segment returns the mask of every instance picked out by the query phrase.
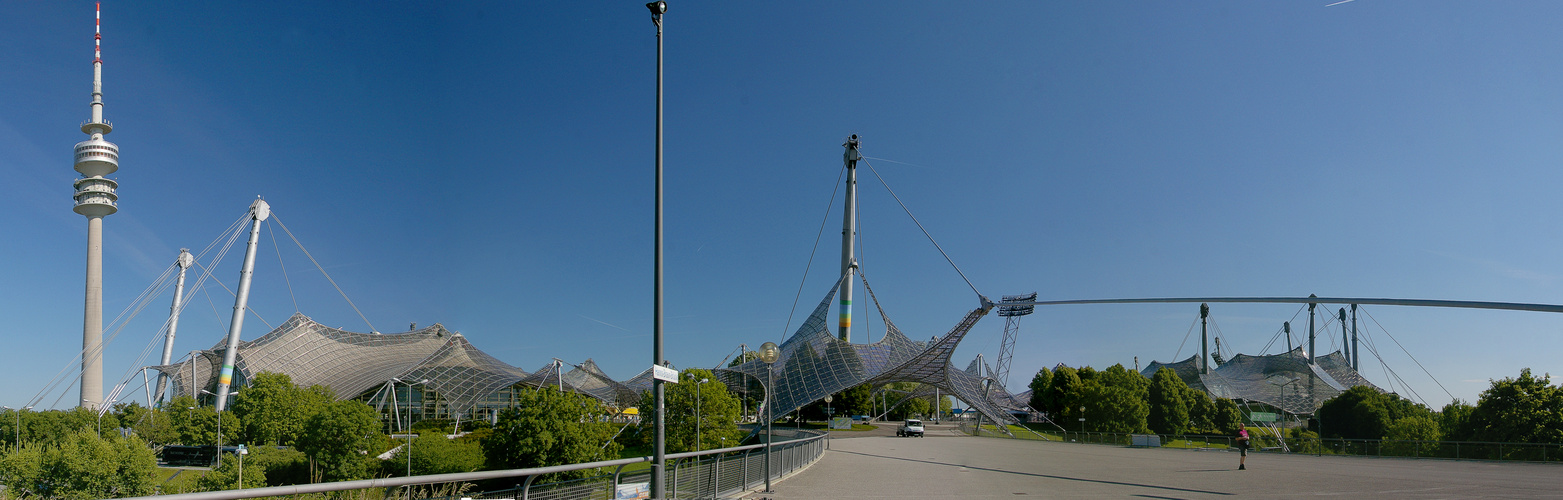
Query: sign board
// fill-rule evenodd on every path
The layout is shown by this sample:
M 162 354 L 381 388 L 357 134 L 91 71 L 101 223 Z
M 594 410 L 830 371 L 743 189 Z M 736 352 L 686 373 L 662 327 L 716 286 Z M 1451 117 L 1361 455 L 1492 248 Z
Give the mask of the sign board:
M 1276 413 L 1268 412 L 1251 412 L 1249 416 L 1251 421 L 1256 422 L 1275 422 L 1279 419 Z
M 832 429 L 851 430 L 853 420 L 849 417 L 838 417 L 830 419 L 829 423 L 829 428 Z
M 667 367 L 659 365 L 653 365 L 652 370 L 654 379 L 672 383 L 677 383 L 679 378 L 677 370 Z
M 650 482 L 643 482 L 641 483 L 627 483 L 618 485 L 615 490 L 615 500 L 627 500 L 650 499 Z

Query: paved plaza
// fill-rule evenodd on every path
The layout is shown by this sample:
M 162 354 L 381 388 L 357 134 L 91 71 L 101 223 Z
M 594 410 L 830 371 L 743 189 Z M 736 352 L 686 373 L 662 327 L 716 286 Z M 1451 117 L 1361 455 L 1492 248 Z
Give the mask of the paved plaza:
M 1360 457 L 1327 457 L 1258 453 L 1248 456 L 1249 470 L 1236 471 L 1239 456 L 1236 452 L 1137 448 L 960 436 L 950 427 L 930 427 L 927 438 L 898 438 L 882 430 L 865 433 L 836 432 L 824 457 L 808 469 L 775 484 L 776 492 L 747 494 L 748 499 L 892 498 L 897 499 L 981 499 L 1029 497 L 1083 497 L 1168 499 L 1233 497 L 1444 498 L 1563 498 L 1563 465 Z

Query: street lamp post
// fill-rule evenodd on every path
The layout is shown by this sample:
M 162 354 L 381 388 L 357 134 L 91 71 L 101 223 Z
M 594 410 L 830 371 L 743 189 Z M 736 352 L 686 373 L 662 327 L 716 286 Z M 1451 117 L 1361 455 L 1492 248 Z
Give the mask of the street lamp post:
M 827 395 L 822 399 L 827 405 L 827 430 L 829 427 L 829 423 L 832 419 L 833 415 L 833 408 L 831 407 L 831 403 L 833 400 L 833 395 Z
M 218 410 L 217 415 L 218 419 L 216 445 L 218 450 L 216 455 L 220 458 L 222 441 L 223 437 L 222 430 L 223 410 Z M 207 390 L 203 389 L 200 392 L 216 397 L 217 394 Z M 235 396 L 239 393 L 236 391 L 228 392 L 228 396 Z
M 663 187 L 663 59 L 662 18 L 667 10 L 667 2 L 658 0 L 646 4 L 657 30 L 656 118 L 655 133 L 654 283 L 653 340 L 653 370 L 663 365 Z M 665 447 L 665 396 L 664 381 L 654 377 L 652 392 L 654 409 L 653 458 L 651 480 L 651 498 L 660 500 L 665 497 L 664 475 L 666 466 Z
M 14 409 L 8 406 L 3 406 L 4 409 L 11 410 L 15 415 L 16 420 L 15 435 L 15 445 L 19 450 L 21 446 L 20 435 L 20 415 L 22 410 L 31 410 L 34 406 L 28 406 L 18 409 Z
M 1081 422 L 1082 428 L 1082 439 L 1086 429 L 1085 424 L 1086 420 L 1085 415 L 1085 411 L 1086 409 L 1084 405 L 1079 408 L 1080 414 L 1079 421 Z
M 409 429 L 412 423 L 411 418 L 412 405 L 411 404 L 411 387 L 414 385 L 424 385 L 431 381 L 427 378 L 419 381 L 406 381 L 392 377 L 393 383 L 398 382 L 405 384 L 407 388 L 407 408 L 406 412 L 407 418 L 407 428 L 402 429 L 407 438 L 406 453 L 406 476 L 411 476 L 411 463 L 413 443 L 413 434 L 410 433 Z
M 771 457 L 772 425 L 774 418 L 773 408 L 771 403 L 774 390 L 774 382 L 773 365 L 778 359 L 780 353 L 777 345 L 771 342 L 766 342 L 760 348 L 759 352 L 761 360 L 767 364 L 767 384 L 765 388 L 765 397 L 764 404 L 766 412 L 766 423 L 765 456 L 764 462 L 765 468 L 765 492 L 769 493 L 773 492 L 771 482 Z
M 701 451 L 703 442 L 701 438 L 702 432 L 701 428 L 702 424 L 701 412 L 702 408 L 701 401 L 701 385 L 710 381 L 708 378 L 703 378 L 695 385 L 697 393 L 696 416 L 696 439 L 694 451 Z

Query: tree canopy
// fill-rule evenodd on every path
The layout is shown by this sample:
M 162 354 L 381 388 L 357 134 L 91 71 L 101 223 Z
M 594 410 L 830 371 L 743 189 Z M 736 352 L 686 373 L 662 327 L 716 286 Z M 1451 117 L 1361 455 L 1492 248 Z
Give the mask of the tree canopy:
M 532 389 L 516 393 L 517 406 L 501 410 L 491 435 L 480 444 L 488 467 L 496 469 L 530 468 L 599 461 L 617 458 L 621 446 L 611 440 L 619 427 L 608 422 L 609 413 L 598 400 L 585 395 L 548 388 Z M 575 471 L 551 475 L 549 480 L 586 477 L 591 471 Z M 640 408 L 652 408 L 648 403 Z
M 381 425 L 378 414 L 366 404 L 356 401 L 335 401 L 327 404 L 305 422 L 303 434 L 297 440 L 297 448 L 310 457 L 315 465 L 316 475 L 326 482 L 366 478 L 371 469 L 366 455 L 376 452 L 385 437 L 380 432 Z

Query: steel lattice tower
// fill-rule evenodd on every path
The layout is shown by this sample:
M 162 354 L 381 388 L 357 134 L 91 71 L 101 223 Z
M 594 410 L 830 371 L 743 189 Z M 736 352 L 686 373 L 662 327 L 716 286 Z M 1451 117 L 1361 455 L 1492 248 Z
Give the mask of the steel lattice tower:
M 1006 317 L 1006 321 L 996 371 L 997 382 L 1002 387 L 1007 387 L 1007 379 L 1009 375 L 1014 344 L 1019 331 L 1019 325 L 1020 317 L 1033 313 L 1035 305 L 1004 305 L 1011 302 L 1034 302 L 1038 294 L 1034 292 L 1029 294 L 1004 296 L 999 305 L 997 314 L 1001 317 Z

